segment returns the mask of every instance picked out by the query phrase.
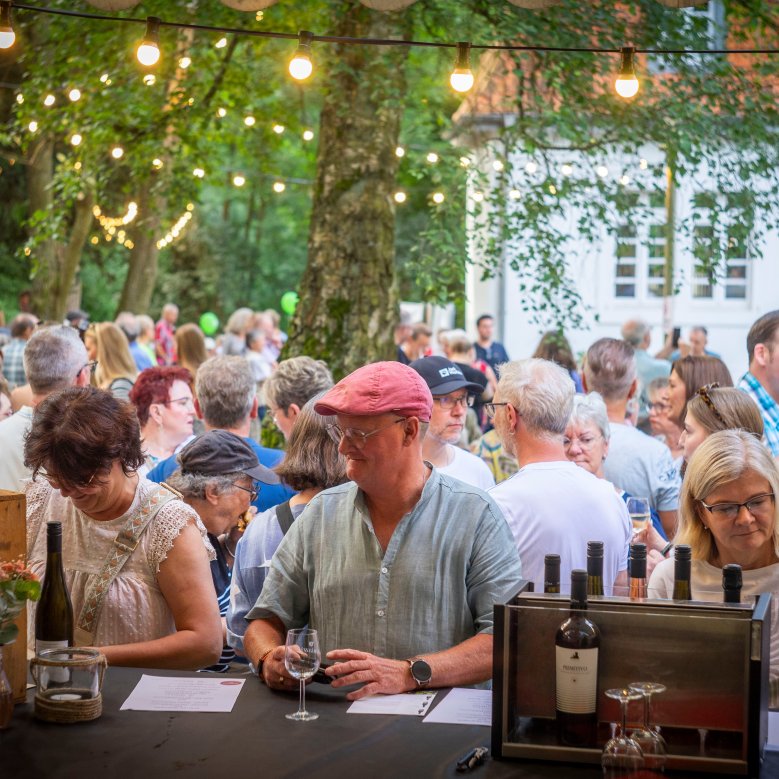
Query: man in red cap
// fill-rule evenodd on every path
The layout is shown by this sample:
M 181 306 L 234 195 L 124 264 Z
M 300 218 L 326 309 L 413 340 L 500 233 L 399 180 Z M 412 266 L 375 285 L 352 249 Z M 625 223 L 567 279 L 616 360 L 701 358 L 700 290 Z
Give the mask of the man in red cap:
M 348 483 L 322 492 L 312 500 L 279 545 L 257 605 L 245 616 L 250 622 L 243 641 L 246 653 L 268 686 L 294 691 L 299 683 L 284 669 L 285 631 L 307 625 L 318 630 L 321 649 L 334 664 L 327 671 L 334 687 L 362 684 L 347 697 L 354 700 L 374 693 L 396 693 L 419 688 L 478 684 L 492 677 L 492 605 L 504 601 L 519 588 L 520 565 L 512 535 L 498 507 L 487 494 L 430 468 L 422 459 L 422 442 L 432 412 L 432 396 L 426 383 L 417 372 L 398 362 L 381 362 L 362 367 L 339 382 L 314 405 L 318 413 L 336 418 L 329 428 L 347 462 Z

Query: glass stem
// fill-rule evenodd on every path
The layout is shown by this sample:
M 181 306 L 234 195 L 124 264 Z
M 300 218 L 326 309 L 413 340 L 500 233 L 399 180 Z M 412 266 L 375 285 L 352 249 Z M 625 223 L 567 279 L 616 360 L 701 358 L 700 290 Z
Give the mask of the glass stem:
M 650 731 L 650 705 L 651 693 L 644 692 L 644 726 L 646 731 Z
M 300 681 L 299 708 L 299 712 L 302 714 L 305 714 L 305 682 L 302 678 Z
M 627 713 L 627 709 L 628 699 L 621 699 L 622 715 L 622 738 L 626 737 L 627 730 L 626 725 Z

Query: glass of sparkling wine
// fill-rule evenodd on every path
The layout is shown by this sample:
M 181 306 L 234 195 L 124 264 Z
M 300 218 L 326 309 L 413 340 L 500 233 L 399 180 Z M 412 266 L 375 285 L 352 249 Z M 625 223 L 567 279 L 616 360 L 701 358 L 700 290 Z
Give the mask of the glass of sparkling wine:
M 645 497 L 631 497 L 626 500 L 628 511 L 632 524 L 634 534 L 639 532 L 648 528 L 651 521 L 649 500 Z
M 308 721 L 317 719 L 319 714 L 306 711 L 305 704 L 305 692 L 306 680 L 313 676 L 319 668 L 321 657 L 317 633 L 314 629 L 306 627 L 298 629 L 288 630 L 285 647 L 285 667 L 292 677 L 297 678 L 300 684 L 299 707 L 296 712 L 285 715 L 289 719 L 297 721 Z

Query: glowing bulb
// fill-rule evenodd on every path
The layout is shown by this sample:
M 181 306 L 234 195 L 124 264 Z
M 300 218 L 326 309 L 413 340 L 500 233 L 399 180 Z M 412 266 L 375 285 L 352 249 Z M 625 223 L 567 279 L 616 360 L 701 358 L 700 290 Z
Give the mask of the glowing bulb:
M 473 193 L 473 200 L 476 202 L 482 202 L 484 199 L 484 195 L 482 192 L 478 191 Z
M 194 209 L 194 204 L 190 202 L 190 203 L 187 204 L 186 209 L 188 212 L 192 212 Z
M 96 236 L 92 236 L 91 240 L 90 238 L 90 243 L 93 245 L 97 245 L 99 242 L 99 238 Z
M 313 65 L 311 59 L 311 42 L 313 38 L 313 34 L 307 31 L 301 31 L 299 34 L 299 44 L 296 52 L 290 61 L 288 66 L 288 70 L 291 76 L 297 80 L 302 81 L 310 77 L 313 71 Z
M 143 78 L 143 83 L 148 86 L 153 86 L 156 82 L 156 76 L 153 74 L 146 74 Z
M 281 181 L 276 181 L 273 185 L 273 189 L 278 195 L 284 192 L 286 188 L 286 184 Z
M 533 174 L 537 171 L 537 165 L 534 161 L 530 161 L 526 164 L 525 168 L 527 172 L 528 173 L 532 175 Z
M 634 61 L 635 47 L 622 47 L 621 54 L 622 61 L 619 75 L 615 81 L 615 90 L 619 96 L 625 99 L 631 99 L 636 95 L 639 89 L 639 82 L 635 74 L 634 65 Z
M 623 175 L 620 179 L 620 184 L 623 186 L 627 186 L 630 184 L 631 180 L 629 176 L 627 175 Z
M 244 119 L 244 123 L 247 127 L 251 127 L 255 125 L 256 121 L 255 117 L 251 115 L 247 115 Z
M 557 194 L 557 190 L 555 186 L 553 185 L 549 185 L 548 190 L 551 193 L 549 194 L 555 195 Z
M 82 169 L 82 164 L 80 161 L 76 161 L 73 166 L 74 170 L 79 171 Z
M 74 133 L 70 138 L 70 143 L 75 147 L 79 146 L 82 142 L 82 137 L 79 133 Z
M 439 157 L 435 152 L 431 152 L 427 154 L 426 159 L 428 163 L 433 164 L 437 163 L 439 161 Z
M 24 97 L 22 93 L 18 93 L 16 96 L 16 102 L 20 105 L 24 103 Z
M 521 194 L 519 190 L 515 189 L 511 189 L 513 190 L 510 190 L 509 195 L 510 199 L 514 200 L 518 200 L 521 198 Z
M 245 185 L 246 181 L 245 177 L 240 174 L 236 174 L 233 178 L 233 184 L 237 187 L 241 187 Z
M 100 76 L 100 81 L 106 85 L 109 81 L 109 76 L 106 72 Z
M 28 130 L 32 133 L 36 132 L 38 128 L 38 122 L 34 120 L 33 120 L 29 122 L 28 126 Z
M 641 170 L 646 170 L 648 167 L 648 162 L 647 160 L 642 158 L 640 161 L 639 166 Z
M 111 149 L 111 155 L 114 159 L 118 160 L 122 158 L 124 154 L 123 148 L 119 146 L 116 146 Z
M 605 165 L 601 165 L 596 168 L 596 172 L 599 177 L 604 178 L 608 175 L 608 169 Z
M 55 95 L 51 94 L 47 94 L 43 101 L 43 103 L 46 107 L 50 107 L 54 105 L 56 101 Z
M 77 88 L 72 88 L 68 93 L 68 97 L 72 102 L 76 102 L 80 99 L 82 95 L 81 91 Z
M 198 167 L 193 170 L 193 176 L 197 177 L 198 178 L 204 178 L 205 174 L 205 173 L 204 169 Z
M 450 84 L 453 89 L 461 94 L 467 92 L 473 87 L 474 81 L 474 77 L 470 67 L 470 52 L 471 44 L 468 42 L 458 42 L 457 47 L 458 53 L 455 68 L 450 76 Z
M 224 48 L 227 44 L 227 39 L 226 37 L 222 37 L 216 42 L 215 47 L 219 49 Z
M 136 52 L 136 56 L 141 65 L 148 67 L 154 66 L 160 60 L 159 39 L 159 29 L 161 21 L 158 17 L 148 17 L 145 35 Z
M 503 162 L 499 160 L 495 160 L 492 164 L 493 169 L 497 172 L 501 172 L 503 171 L 505 167 Z
M 275 124 L 272 129 L 274 130 L 272 131 L 278 135 L 282 135 L 285 131 L 285 127 L 283 125 L 279 124 Z
M 406 202 L 407 198 L 406 192 L 399 191 L 394 194 L 394 199 L 396 203 L 401 204 Z
M 433 202 L 437 204 L 441 204 L 443 203 L 445 199 L 445 195 L 441 192 L 435 192 L 432 197 Z
M 304 141 L 310 141 L 314 139 L 314 133 L 312 130 L 308 129 L 303 132 L 302 137 Z
M 163 166 L 163 161 L 159 158 L 154 158 L 152 162 L 152 167 L 158 170 L 162 168 Z
M 573 167 L 569 164 L 565 164 L 561 166 L 561 171 L 564 176 L 568 176 L 572 175 L 573 171 Z
M 216 114 L 218 118 L 223 118 L 226 116 L 227 112 L 226 108 L 221 107 L 217 109 Z
M 0 5 L 0 49 L 8 49 L 13 46 L 16 38 L 11 21 L 11 2 L 3 1 Z
M 187 69 L 191 65 L 192 61 L 190 57 L 184 56 L 179 59 L 179 67 L 182 69 Z
M 401 146 L 397 146 L 395 150 L 395 153 L 398 158 L 402 158 L 404 157 L 406 153 L 405 149 Z

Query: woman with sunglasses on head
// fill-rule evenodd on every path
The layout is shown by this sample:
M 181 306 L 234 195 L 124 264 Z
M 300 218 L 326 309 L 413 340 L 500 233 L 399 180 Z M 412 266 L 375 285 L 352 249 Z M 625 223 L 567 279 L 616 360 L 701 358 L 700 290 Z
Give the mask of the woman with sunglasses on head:
M 33 475 L 26 488 L 28 556 L 33 571 L 42 576 L 46 562 L 48 521 L 62 522 L 62 556 L 73 608 L 76 646 L 98 646 L 112 665 L 196 670 L 217 661 L 222 646 L 219 616 L 208 566 L 213 553 L 197 513 L 168 490 L 141 477 L 137 472 L 143 461 L 137 416 L 132 406 L 95 387 L 75 387 L 52 394 L 37 406 L 25 445 L 25 463 Z M 29 620 L 33 639 L 35 619 Z
M 158 461 L 167 459 L 192 438 L 195 413 L 194 403 L 191 387 L 191 375 L 187 369 L 179 366 L 157 366 L 141 371 L 129 397 L 136 410 L 141 427 L 142 443 L 147 469 L 151 469 Z
M 690 460 L 682 487 L 679 512 L 679 527 L 674 543 L 690 545 L 692 553 L 691 589 L 693 600 L 722 601 L 722 567 L 733 562 L 742 567 L 742 600 L 763 592 L 775 593 L 772 603 L 771 669 L 772 705 L 779 703 L 779 575 L 779 520 L 776 497 L 779 492 L 779 472 L 769 451 L 754 434 L 739 430 L 714 432 L 699 446 Z M 649 597 L 672 598 L 674 578 L 674 559 L 668 559 L 656 566 L 649 581 Z

